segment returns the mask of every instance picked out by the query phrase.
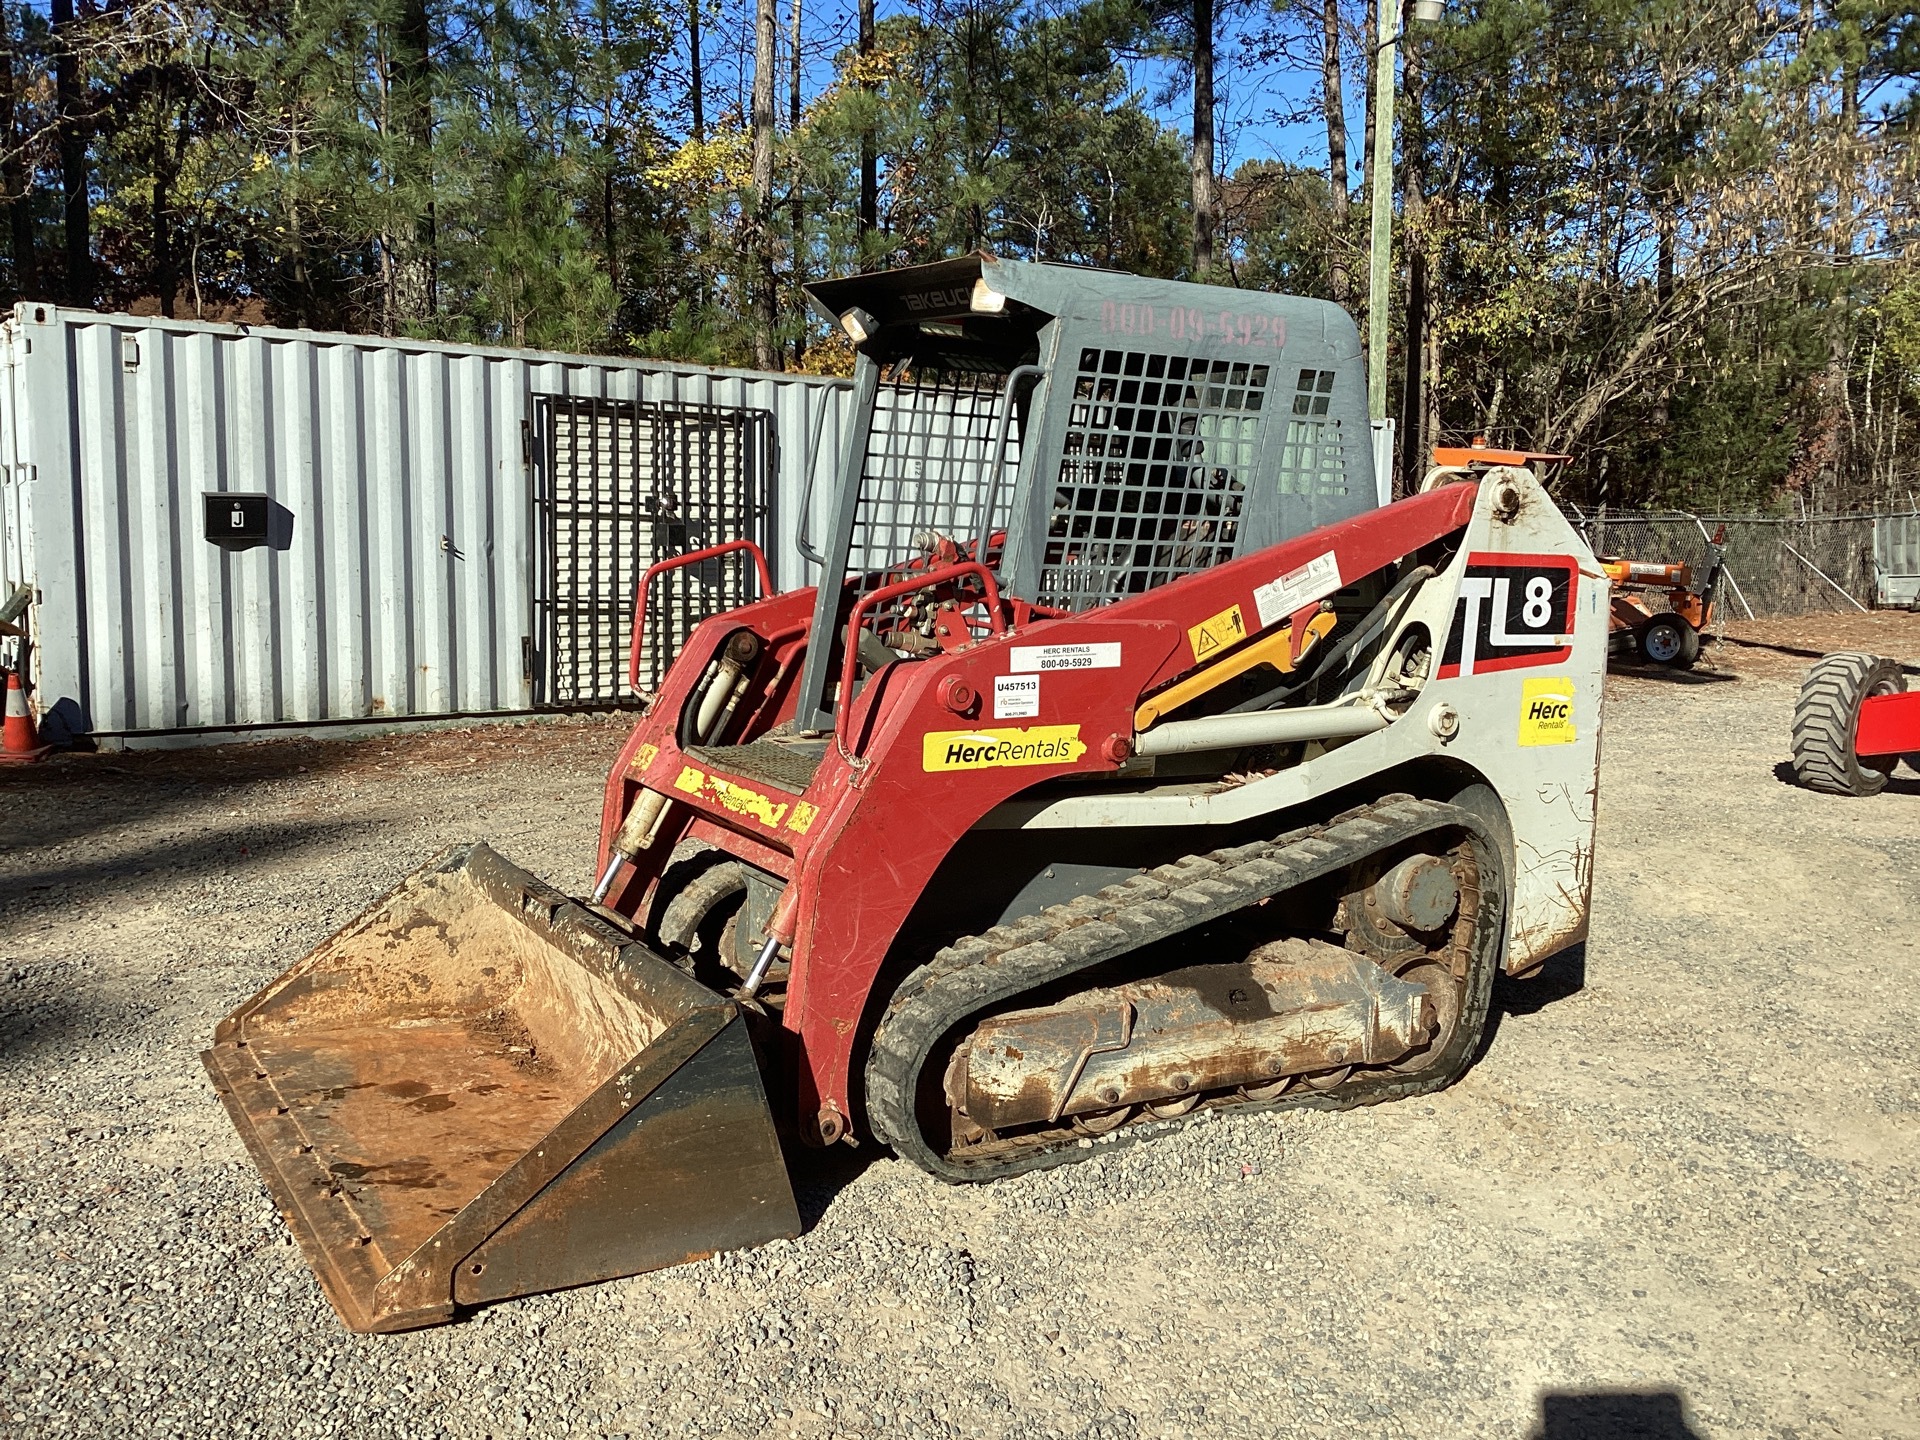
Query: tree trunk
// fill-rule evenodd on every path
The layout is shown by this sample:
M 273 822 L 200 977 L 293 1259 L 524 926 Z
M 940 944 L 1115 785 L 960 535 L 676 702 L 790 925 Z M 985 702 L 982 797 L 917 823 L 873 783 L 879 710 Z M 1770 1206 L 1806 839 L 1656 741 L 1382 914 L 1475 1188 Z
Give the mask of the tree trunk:
M 1400 41 L 1403 52 L 1403 99 L 1401 176 L 1404 187 L 1402 199 L 1402 233 L 1408 268 L 1408 288 L 1403 338 L 1405 371 L 1400 422 L 1400 473 L 1403 494 L 1417 491 L 1428 451 L 1426 373 L 1430 279 L 1423 166 L 1425 147 L 1423 103 L 1423 74 L 1419 48 L 1410 34 Z
M 1193 0 L 1193 121 L 1190 166 L 1192 185 L 1192 255 L 1194 279 L 1205 280 L 1214 263 L 1214 0 Z
M 1425 429 L 1427 407 L 1425 362 L 1427 357 L 1428 261 L 1423 249 L 1414 240 L 1412 223 L 1406 224 L 1408 276 L 1403 345 L 1405 349 L 1399 441 L 1399 485 L 1396 497 L 1417 492 L 1427 448 Z
M 689 99 L 691 138 L 697 143 L 704 143 L 705 135 L 703 59 L 701 33 L 701 6 L 704 0 L 688 0 L 689 68 Z
M 1360 192 L 1364 196 L 1370 196 L 1372 191 L 1375 119 L 1375 98 L 1377 71 L 1383 53 L 1377 44 L 1377 0 L 1367 0 L 1364 35 L 1368 37 L 1363 126 L 1362 172 Z
M 1347 134 L 1340 56 L 1340 0 L 1323 0 L 1323 110 L 1327 136 L 1330 209 L 1330 233 L 1328 249 L 1329 298 L 1343 306 L 1348 303 L 1350 287 L 1347 241 L 1349 210 Z
M 290 109 L 286 117 L 286 130 L 288 137 L 288 173 L 289 187 L 287 207 L 288 251 L 297 325 L 302 328 L 313 327 L 315 322 L 315 298 L 307 256 L 302 203 L 303 157 L 303 142 L 300 118 L 297 110 Z M 196 319 L 199 315 L 197 248 L 195 253 Z
M 150 216 L 154 284 L 162 317 L 172 319 L 175 315 L 178 280 L 170 212 L 170 193 L 172 176 L 164 131 L 156 124 L 154 137 L 153 186 Z
M 861 173 L 858 218 L 858 233 L 861 239 L 878 228 L 878 166 L 876 126 L 871 117 L 863 127 L 861 138 Z M 876 89 L 869 69 L 876 45 L 875 22 L 875 0 L 859 0 L 858 17 L 858 52 L 862 65 L 862 89 L 871 96 Z
M 1680 377 L 1678 354 L 1670 356 L 1666 365 L 1654 369 L 1644 434 L 1648 444 L 1643 470 L 1648 493 L 1659 496 L 1666 491 L 1666 452 L 1671 422 L 1671 397 Z M 1655 298 L 1657 316 L 1664 316 L 1674 303 L 1676 279 L 1676 232 L 1678 223 L 1677 186 L 1664 174 L 1656 185 L 1653 217 L 1656 234 Z
M 4 188 L 9 221 L 11 257 L 15 297 L 22 299 L 38 298 L 39 288 L 34 243 L 32 207 L 32 183 L 23 152 L 24 138 L 19 132 L 16 98 L 15 53 L 19 43 L 14 36 L 12 19 L 0 9 L 0 23 L 5 26 L 0 45 L 0 145 L 5 145 L 5 159 L 0 164 L 0 187 Z M 23 64 L 20 71 L 30 73 L 30 67 Z
M 1431 447 L 1439 443 L 1442 439 L 1441 340 L 1439 328 L 1429 324 L 1426 329 L 1427 340 L 1423 379 L 1424 410 L 1423 423 L 1426 445 L 1419 458 L 1419 464 L 1409 485 L 1410 494 L 1417 492 L 1431 458 Z
M 87 152 L 87 132 L 73 35 L 75 16 L 73 0 L 50 0 L 50 15 L 55 42 L 55 85 L 60 164 L 64 197 L 65 286 L 66 304 L 89 309 L 95 300 L 90 245 L 89 170 Z
M 618 215 L 613 150 L 610 144 L 605 158 L 602 181 L 603 234 L 609 285 L 617 298 L 621 281 L 617 235 Z
M 688 97 L 691 139 L 696 145 L 703 144 L 706 136 L 704 80 L 705 76 L 701 21 L 702 0 L 687 0 L 687 11 L 689 46 L 689 74 Z M 696 306 L 704 311 L 709 301 L 709 264 L 707 255 L 708 213 L 705 203 L 695 203 L 690 218 L 690 227 L 695 251 L 693 269 Z
M 1660 308 L 1664 309 L 1673 301 L 1676 272 L 1676 227 L 1678 222 L 1674 206 L 1675 193 L 1671 189 L 1664 191 L 1654 218 L 1656 233 L 1656 299 Z
M 792 302 L 801 321 L 793 340 L 793 360 L 795 369 L 803 362 L 806 347 L 805 302 L 798 290 L 804 282 L 803 260 L 805 244 L 803 167 L 799 139 L 803 116 L 802 0 L 792 0 L 790 24 L 789 117 L 789 138 L 792 154 L 790 190 L 790 241 Z
M 601 139 L 603 240 L 609 284 L 618 307 L 621 279 L 618 240 L 618 141 L 614 121 L 616 101 L 612 90 L 604 94 L 605 112 Z M 615 40 L 611 5 L 599 9 L 600 45 L 603 54 L 611 53 Z
M 402 204 L 416 213 L 410 234 L 395 235 L 395 262 L 392 269 L 393 299 L 391 309 L 397 325 L 431 320 L 437 312 L 436 219 L 433 194 L 431 22 L 426 0 L 405 0 L 395 35 L 395 78 L 399 89 L 396 120 L 404 155 L 399 175 Z
M 1831 241 L 1835 288 L 1826 310 L 1827 361 L 1819 387 L 1821 403 L 1821 463 L 1816 480 L 1826 505 L 1836 509 L 1852 509 L 1872 501 L 1846 482 L 1853 478 L 1855 441 L 1850 382 L 1853 319 L 1851 299 L 1852 263 L 1855 257 L 1860 123 L 1860 73 L 1849 38 L 1864 49 L 1864 37 L 1857 36 L 1859 21 L 1843 9 L 1836 13 L 1834 24 L 1855 28 L 1855 37 L 1841 37 L 1839 152 L 1834 159 L 1840 182 L 1836 187 Z
M 754 354 L 756 367 L 769 371 L 779 363 L 776 340 L 777 306 L 772 233 L 775 106 L 777 71 L 776 45 L 778 25 L 776 0 L 757 0 L 751 111 L 753 217 L 751 229 L 754 276 Z

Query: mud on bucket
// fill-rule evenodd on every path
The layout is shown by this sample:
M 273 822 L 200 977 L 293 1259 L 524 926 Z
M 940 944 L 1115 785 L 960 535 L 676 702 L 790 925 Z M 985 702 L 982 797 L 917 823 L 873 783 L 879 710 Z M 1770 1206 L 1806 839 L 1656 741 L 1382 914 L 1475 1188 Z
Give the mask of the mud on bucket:
M 480 844 L 454 848 L 422 868 L 221 1023 L 203 1060 L 268 1186 L 340 1316 L 355 1331 L 394 1331 L 443 1322 L 457 1307 L 637 1273 L 799 1233 L 798 1214 L 748 1037 L 736 1005 L 696 983 L 641 944 Z

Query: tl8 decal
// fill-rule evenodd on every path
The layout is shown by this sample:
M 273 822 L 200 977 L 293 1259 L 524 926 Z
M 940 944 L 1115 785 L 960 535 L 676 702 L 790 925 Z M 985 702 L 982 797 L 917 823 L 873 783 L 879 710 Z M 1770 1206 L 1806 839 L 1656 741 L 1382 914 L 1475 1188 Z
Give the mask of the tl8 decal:
M 1571 557 L 1547 555 L 1470 554 L 1460 586 L 1453 621 L 1437 672 L 1440 679 L 1560 663 L 1571 655 L 1578 564 Z

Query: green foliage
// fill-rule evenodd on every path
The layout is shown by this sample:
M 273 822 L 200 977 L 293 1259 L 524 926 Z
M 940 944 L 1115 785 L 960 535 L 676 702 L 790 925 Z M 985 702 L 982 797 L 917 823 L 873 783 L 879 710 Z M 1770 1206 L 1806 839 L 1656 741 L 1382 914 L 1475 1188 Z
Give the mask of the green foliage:
M 872 55 L 846 44 L 845 12 L 804 6 L 805 103 L 790 119 L 784 0 L 774 194 L 753 193 L 747 101 L 754 7 L 737 0 L 250 0 L 139 1 L 90 11 L 80 36 L 97 305 L 738 366 L 771 341 L 788 365 L 843 373 L 849 354 L 803 302 L 806 279 L 864 267 L 918 263 L 974 249 L 1178 277 L 1192 256 L 1188 150 L 1178 125 L 1195 39 L 1188 0 L 908 0 L 883 14 Z M 1920 285 L 1913 252 L 1920 23 L 1894 0 L 1791 0 L 1779 6 L 1702 6 L 1695 0 L 1451 0 L 1444 25 L 1410 37 L 1423 79 L 1402 109 L 1401 174 L 1418 160 L 1422 198 L 1396 225 L 1396 275 L 1418 250 L 1429 274 L 1430 439 L 1473 436 L 1575 453 L 1566 483 L 1577 499 L 1623 505 L 1873 505 L 1920 487 Z M 1368 197 L 1304 156 L 1245 161 L 1220 179 L 1216 281 L 1309 294 L 1328 294 L 1337 268 L 1365 290 Z M 65 300 L 52 37 L 43 13 L 1 0 L 13 57 L 4 181 L 18 226 L 0 233 L 0 290 Z M 1322 5 L 1216 0 L 1216 46 L 1235 113 L 1317 86 Z M 688 5 L 706 32 L 703 129 L 693 133 Z M 867 143 L 879 156 L 878 226 L 860 231 L 860 156 Z M 1348 41 L 1346 96 L 1355 111 L 1368 93 L 1367 52 Z M 754 318 L 768 252 L 779 302 L 772 336 Z M 1400 369 L 1400 295 L 1383 315 Z M 1367 19 L 1360 0 L 1341 0 L 1350 38 Z M 1351 187 L 1341 229 L 1333 183 Z

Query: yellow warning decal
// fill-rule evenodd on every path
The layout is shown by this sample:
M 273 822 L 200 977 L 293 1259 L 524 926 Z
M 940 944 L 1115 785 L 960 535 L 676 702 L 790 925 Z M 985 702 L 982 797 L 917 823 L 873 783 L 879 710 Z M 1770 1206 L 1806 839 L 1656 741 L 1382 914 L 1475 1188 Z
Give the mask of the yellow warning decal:
M 787 802 L 774 802 L 768 796 L 732 781 L 706 774 L 694 767 L 686 766 L 674 782 L 674 788 L 709 801 L 732 813 L 752 818 L 772 829 L 779 828 L 790 807 Z
M 631 768 L 637 771 L 643 771 L 651 766 L 658 755 L 658 746 L 652 743 L 643 743 L 636 751 Z
M 807 834 L 818 813 L 818 807 L 805 801 L 797 801 L 793 803 L 792 813 L 787 822 L 787 828 L 797 833 Z
M 1242 613 L 1237 603 L 1188 629 L 1187 633 L 1195 660 L 1202 661 L 1212 658 L 1228 647 L 1245 638 L 1246 633 Z
M 943 772 L 1071 763 L 1084 754 L 1087 747 L 1080 741 L 1078 724 L 1045 726 L 930 732 L 923 735 L 923 772 Z
M 1574 717 L 1574 683 L 1570 677 L 1545 677 L 1524 679 L 1518 735 L 1519 746 L 1534 746 L 1573 743 L 1577 738 Z

